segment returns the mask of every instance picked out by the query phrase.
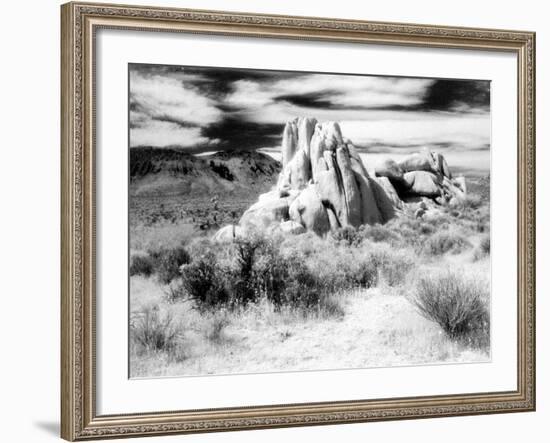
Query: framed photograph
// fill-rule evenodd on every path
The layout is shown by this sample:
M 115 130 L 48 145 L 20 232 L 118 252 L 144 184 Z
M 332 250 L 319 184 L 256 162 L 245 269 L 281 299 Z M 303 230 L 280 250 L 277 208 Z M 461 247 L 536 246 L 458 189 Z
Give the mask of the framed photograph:
M 535 410 L 535 34 L 528 32 L 83 3 L 62 5 L 62 316 L 62 438 L 74 440 L 528 411 Z

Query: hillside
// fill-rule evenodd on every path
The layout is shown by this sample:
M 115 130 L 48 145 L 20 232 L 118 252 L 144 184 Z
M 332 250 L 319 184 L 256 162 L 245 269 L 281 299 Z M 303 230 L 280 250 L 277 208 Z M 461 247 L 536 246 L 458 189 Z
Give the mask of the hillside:
M 132 224 L 144 222 L 148 224 L 165 219 L 173 221 L 182 220 L 199 227 L 216 227 L 220 224 L 232 222 L 256 199 L 258 195 L 267 191 L 274 185 L 281 167 L 280 163 L 267 155 L 254 151 L 227 151 L 198 156 L 186 152 L 180 149 L 155 148 L 145 147 L 130 149 L 130 219 Z
M 268 156 L 255 151 L 234 151 L 218 152 L 210 155 L 196 156 L 179 149 L 139 148 L 131 148 L 130 153 L 130 196 L 160 197 L 164 196 L 185 195 L 188 199 L 217 196 L 221 198 L 228 196 L 244 198 L 250 195 L 254 196 L 270 188 L 280 170 L 280 163 Z

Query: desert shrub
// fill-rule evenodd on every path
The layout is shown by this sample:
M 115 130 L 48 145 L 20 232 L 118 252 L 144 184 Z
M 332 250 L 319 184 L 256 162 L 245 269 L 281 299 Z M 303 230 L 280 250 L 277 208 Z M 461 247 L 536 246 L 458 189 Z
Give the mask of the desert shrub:
M 145 308 L 133 318 L 130 324 L 131 332 L 131 337 L 135 344 L 137 344 L 140 350 L 145 351 L 171 351 L 175 347 L 178 334 L 177 330 L 173 325 L 173 319 L 169 313 L 161 314 L 158 305 L 153 305 Z
M 320 275 L 307 266 L 304 255 L 298 250 L 288 251 L 284 254 L 278 243 L 270 239 L 257 238 L 247 242 L 245 246 L 241 245 L 237 246 L 236 260 L 238 273 L 236 275 L 239 283 L 246 286 L 250 298 L 245 299 L 240 292 L 234 291 L 236 305 L 243 306 L 250 302 L 255 302 L 264 297 L 278 309 L 285 307 L 306 311 L 316 310 L 324 315 L 336 315 L 337 311 L 336 301 L 329 300 L 328 296 L 333 288 L 330 277 Z M 235 282 L 230 285 L 235 289 Z M 229 275 L 235 277 L 235 273 Z
M 445 232 L 439 232 L 428 238 L 423 247 L 424 252 L 430 255 L 438 256 L 449 252 L 457 254 L 472 246 L 461 234 L 444 231 Z
M 257 301 L 260 295 L 260 283 L 270 275 L 278 278 L 273 278 L 272 286 L 276 288 L 284 278 L 273 271 L 281 261 L 272 250 L 272 246 L 264 237 L 254 235 L 243 239 L 239 239 L 233 243 L 215 248 L 211 245 L 201 241 L 200 245 L 192 245 L 191 249 L 195 258 L 191 263 L 181 268 L 182 281 L 181 286 L 171 289 L 169 296 L 178 299 L 185 295 L 192 299 L 199 310 L 208 310 L 222 306 L 231 309 Z M 271 270 L 271 274 L 265 273 Z
M 375 264 L 371 259 L 368 249 L 368 245 L 353 248 L 342 246 L 337 246 L 329 247 L 315 255 L 308 258 L 307 265 L 313 274 L 332 292 L 359 287 L 367 288 L 375 285 L 378 278 L 378 272 Z
M 309 231 L 299 236 L 287 236 L 283 238 L 279 245 L 279 247 L 281 254 L 286 255 L 290 254 L 298 250 L 300 254 L 305 260 L 309 257 L 314 256 L 320 252 L 332 247 L 330 243 L 313 232 Z
M 490 210 L 488 205 L 481 208 L 476 211 L 476 215 L 474 221 L 475 230 L 480 233 L 490 233 Z
M 482 220 L 478 220 L 475 225 L 475 230 L 480 233 L 485 233 L 489 231 L 490 229 L 490 223 Z
M 337 242 L 341 242 L 349 246 L 356 244 L 361 242 L 361 236 L 358 230 L 352 226 L 347 226 L 340 228 L 333 231 L 331 233 L 332 238 Z
M 138 275 L 142 275 L 148 278 L 154 271 L 154 265 L 152 260 L 150 256 L 146 255 L 135 255 L 131 257 L 131 262 L 129 270 L 130 276 Z
M 317 276 L 306 266 L 297 262 L 289 263 L 287 270 L 287 279 L 284 285 L 284 291 L 280 292 L 268 292 L 266 297 L 278 308 L 285 306 L 297 311 L 306 317 L 313 315 L 322 318 L 340 318 L 344 316 L 344 311 L 337 297 L 333 295 L 334 291 L 334 286 L 329 278 L 325 278 Z
M 373 242 L 381 242 L 396 243 L 401 239 L 399 235 L 389 228 L 385 226 L 379 225 L 378 224 L 372 226 L 366 225 L 362 226 L 360 230 L 361 237 L 369 240 Z
M 227 289 L 223 270 L 218 266 L 215 255 L 211 252 L 207 252 L 193 261 L 193 262 L 181 268 L 182 281 L 181 284 L 184 293 L 195 302 L 196 306 L 199 310 L 204 310 L 230 303 L 230 295 Z M 181 294 L 182 290 L 177 292 Z
M 271 245 L 268 244 L 267 240 L 260 236 L 251 236 L 243 239 L 238 239 L 234 243 L 234 267 L 232 271 L 228 276 L 232 294 L 233 303 L 239 305 L 245 305 L 250 302 L 257 300 L 258 294 L 257 290 L 259 277 L 256 266 L 260 253 L 272 255 L 271 250 Z
M 367 288 L 375 286 L 378 282 L 379 276 L 377 262 L 373 258 L 373 254 L 369 253 L 367 254 L 353 254 L 347 262 L 347 270 L 345 274 L 346 280 L 342 286 L 345 288 L 352 288 L 356 287 Z
M 420 223 L 418 227 L 418 230 L 421 234 L 426 235 L 430 235 L 434 233 L 435 232 L 435 228 L 434 225 L 427 223 Z
M 489 255 L 490 253 L 490 237 L 488 234 L 483 236 L 479 244 L 474 253 L 474 260 L 479 260 Z
M 420 278 L 418 282 L 413 302 L 421 314 L 428 319 L 437 323 L 450 338 L 467 342 L 477 346 L 487 345 L 489 340 L 489 311 L 487 306 L 488 294 L 484 288 L 478 282 L 468 279 L 461 274 L 448 271 L 442 274 Z
M 225 259 L 229 249 L 231 248 L 231 243 L 219 243 L 213 242 L 208 238 L 204 237 L 200 237 L 188 243 L 185 247 L 190 256 L 192 261 L 196 260 L 196 259 L 209 254 L 215 256 L 219 260 L 225 263 Z
M 323 281 L 308 268 L 303 258 L 298 252 L 294 251 L 288 255 L 283 256 L 275 244 L 266 244 L 262 249 L 254 266 L 254 283 L 256 295 L 265 297 L 277 307 L 286 306 L 307 308 L 318 304 L 322 294 L 326 291 Z
M 415 256 L 412 251 L 406 250 L 397 250 L 386 248 L 378 248 L 380 249 L 375 249 L 370 252 L 370 260 L 377 271 L 377 276 L 390 286 L 397 286 L 405 282 L 410 272 L 415 267 Z
M 184 285 L 179 282 L 174 281 L 167 285 L 164 289 L 164 298 L 168 303 L 172 303 L 177 302 L 183 300 L 187 297 L 187 293 Z
M 450 227 L 455 225 L 456 221 L 451 214 L 445 212 L 441 212 L 432 215 L 425 219 L 420 220 L 420 229 L 426 229 L 424 225 L 428 225 L 432 227 L 432 232 L 446 230 L 450 229 Z
M 411 248 L 396 248 L 392 243 L 372 243 L 365 239 L 360 246 L 352 248 L 344 246 L 329 248 L 307 259 L 307 265 L 319 279 L 323 280 L 328 291 L 333 293 L 343 290 L 374 287 L 383 279 L 385 283 L 391 286 L 397 285 L 405 281 L 410 270 L 414 267 L 416 258 Z
M 149 253 L 149 257 L 154 265 L 154 269 L 160 282 L 164 284 L 167 284 L 180 275 L 179 269 L 181 266 L 190 262 L 190 257 L 184 246 L 179 246 L 172 248 L 163 248 Z
M 482 239 L 479 246 L 482 252 L 487 255 L 490 253 L 490 243 L 491 243 L 489 235 L 485 235 Z
M 400 246 L 411 247 L 420 249 L 425 242 L 427 237 L 435 232 L 447 229 L 449 225 L 448 220 L 444 219 L 435 221 L 431 218 L 427 220 L 418 219 L 413 217 L 407 217 L 397 217 L 389 221 L 384 227 L 392 233 L 394 240 L 390 243 Z
M 208 318 L 205 319 L 205 326 L 204 333 L 206 338 L 211 341 L 215 343 L 221 343 L 224 339 L 224 329 L 230 324 L 227 312 L 223 309 L 217 311 Z
M 291 268 L 304 265 L 303 263 L 297 260 L 295 253 L 290 254 L 286 259 L 274 245 L 270 246 L 262 250 L 262 252 L 257 258 L 255 265 L 255 287 L 259 296 L 264 296 L 276 305 L 281 305 L 286 302 L 285 293 L 290 278 Z
M 483 201 L 480 196 L 470 193 L 465 196 L 465 198 L 456 202 L 452 207 L 459 208 L 465 210 L 474 210 L 479 208 L 483 205 Z
M 319 300 L 317 307 L 317 312 L 320 317 L 333 318 L 341 318 L 345 316 L 345 312 L 337 297 L 324 294 Z
M 346 244 L 323 240 L 320 248 L 318 239 L 307 255 L 302 252 L 300 239 L 295 240 L 300 244 L 293 246 L 276 238 L 253 235 L 244 239 L 240 239 L 226 246 L 219 246 L 215 250 L 206 245 L 202 254 L 198 254 L 198 248 L 190 246 L 194 260 L 181 268 L 181 283 L 179 287 L 171 285 L 166 296 L 171 300 L 190 298 L 200 310 L 218 309 L 222 306 L 228 309 L 234 309 L 266 299 L 278 309 L 285 306 L 305 310 L 319 309 L 329 315 L 342 311 L 329 296 L 342 290 L 361 287 L 367 288 L 376 285 L 379 277 L 379 264 L 368 250 L 369 244 L 362 247 L 350 247 Z M 384 266 L 388 271 L 392 281 L 398 280 L 397 271 L 389 270 L 392 264 L 384 262 Z M 402 266 L 402 273 L 410 268 Z M 395 269 L 400 266 L 396 262 Z
M 280 304 L 281 302 L 295 307 L 308 308 L 312 308 L 319 305 L 320 301 L 328 294 L 329 288 L 327 281 L 317 276 L 302 262 L 294 258 L 293 260 L 285 261 L 287 278 L 284 285 L 284 292 L 278 296 L 282 295 L 282 299 L 276 300 L 271 297 L 271 300 Z

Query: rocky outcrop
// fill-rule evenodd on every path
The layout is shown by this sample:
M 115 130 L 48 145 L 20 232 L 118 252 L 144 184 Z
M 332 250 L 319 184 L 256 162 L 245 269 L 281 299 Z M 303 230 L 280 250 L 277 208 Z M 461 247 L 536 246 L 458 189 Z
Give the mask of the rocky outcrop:
M 393 204 L 400 205 L 400 201 L 393 196 L 385 196 L 385 188 L 378 185 L 369 174 L 352 142 L 343 138 L 339 125 L 334 122 L 319 123 L 315 118 L 298 118 L 287 123 L 284 129 L 281 149 L 283 169 L 280 174 L 275 189 L 260 196 L 258 201 L 244 213 L 239 223 L 242 226 L 252 226 L 257 228 L 284 223 L 289 220 L 298 223 L 306 229 L 322 235 L 330 230 L 345 226 L 357 227 L 363 224 L 383 223 L 394 215 Z
M 348 226 L 356 227 L 366 224 L 385 223 L 405 210 L 407 203 L 403 200 L 429 198 L 436 204 L 443 204 L 452 199 L 464 198 L 466 190 L 463 178 L 453 179 L 445 159 L 441 154 L 425 150 L 411 155 L 399 162 L 388 159 L 374 169 L 375 174 L 371 175 L 358 152 L 350 140 L 344 138 L 337 122 L 319 122 L 313 118 L 297 118 L 285 124 L 281 144 L 282 168 L 276 186 L 270 191 L 259 196 L 258 201 L 243 214 L 239 222 L 241 229 L 273 229 L 296 235 L 310 230 L 322 236 L 329 231 Z
M 290 202 L 288 197 L 269 199 L 265 198 L 252 205 L 242 216 L 239 222 L 240 226 L 244 227 L 267 228 L 274 222 L 284 221 L 289 219 L 289 210 Z
M 397 163 L 392 160 L 386 160 L 374 170 L 377 178 L 386 178 L 390 181 L 399 197 L 405 202 L 416 202 L 425 198 L 432 199 L 435 203 L 440 205 L 447 204 L 452 200 L 456 202 L 464 199 L 466 195 L 466 185 L 464 177 L 453 177 L 443 154 L 424 149 L 422 151 L 412 154 Z
M 298 223 L 299 223 L 307 229 L 321 235 L 329 231 L 330 227 L 327 213 L 319 195 L 314 185 L 312 184 L 305 188 L 293 202 L 290 207 L 289 212 L 290 219 Z
M 371 180 L 371 184 L 373 189 L 375 198 L 378 206 L 383 224 L 395 217 L 398 213 L 402 211 L 404 207 L 404 203 L 398 195 L 397 192 L 388 177 L 376 177 Z
M 387 159 L 375 168 L 375 175 L 379 177 L 385 177 L 393 181 L 402 181 L 403 179 L 404 172 L 400 165 L 399 165 L 392 159 Z
M 441 178 L 434 173 L 423 170 L 416 170 L 404 174 L 404 181 L 409 193 L 416 196 L 431 197 L 437 197 L 441 195 Z
M 448 166 L 444 157 L 439 153 L 433 152 L 425 148 L 420 152 L 412 154 L 398 163 L 398 165 L 404 172 L 421 171 L 431 172 L 448 178 L 452 178 Z

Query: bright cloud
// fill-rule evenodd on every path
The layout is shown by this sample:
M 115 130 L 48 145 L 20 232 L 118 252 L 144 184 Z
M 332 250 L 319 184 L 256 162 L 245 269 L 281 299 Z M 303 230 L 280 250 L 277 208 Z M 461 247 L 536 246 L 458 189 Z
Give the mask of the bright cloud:
M 199 127 L 191 128 L 184 128 L 175 123 L 159 121 L 150 121 L 143 126 L 131 129 L 130 134 L 130 146 L 151 146 L 156 147 L 171 146 L 192 147 L 198 145 L 215 143 L 217 142 L 201 136 L 201 131 Z
M 341 121 L 340 123 L 343 133 L 358 145 L 365 146 L 383 144 L 391 149 L 392 145 L 397 149 L 404 146 L 427 146 L 441 144 L 451 145 L 456 150 L 471 150 L 490 145 L 490 120 L 489 115 L 471 115 L 404 113 L 395 113 L 394 118 L 356 121 Z M 401 118 L 401 114 L 407 114 L 406 118 Z
M 254 108 L 277 105 L 282 107 L 279 97 L 292 96 L 304 96 L 308 94 L 324 94 L 323 99 L 339 107 L 353 107 L 372 108 L 395 105 L 402 106 L 408 106 L 420 104 L 428 86 L 433 83 L 433 80 L 419 79 L 401 79 L 380 77 L 338 76 L 311 74 L 283 80 L 268 82 L 258 82 L 246 80 L 241 80 L 234 83 L 234 92 L 225 99 L 227 103 L 236 106 Z
M 200 127 L 217 122 L 221 118 L 223 113 L 216 107 L 216 101 L 202 94 L 196 89 L 177 78 L 160 75 L 144 75 L 138 72 L 132 72 L 130 77 L 131 91 L 131 102 L 136 104 L 137 110 L 130 111 L 131 137 L 131 146 L 137 146 L 141 145 L 162 146 L 169 144 L 175 144 L 183 146 L 191 146 L 210 141 L 200 136 Z

